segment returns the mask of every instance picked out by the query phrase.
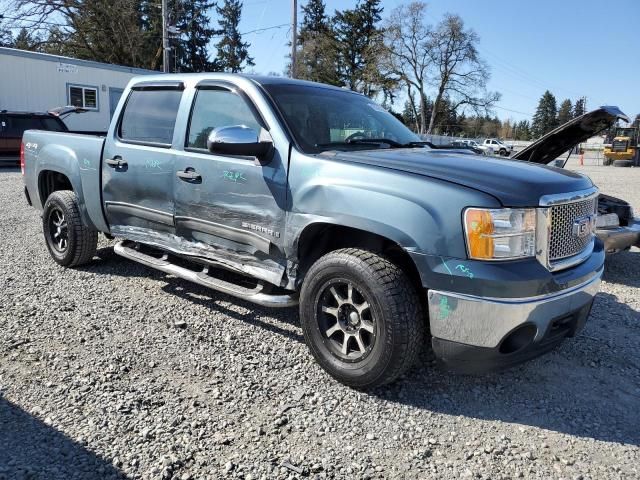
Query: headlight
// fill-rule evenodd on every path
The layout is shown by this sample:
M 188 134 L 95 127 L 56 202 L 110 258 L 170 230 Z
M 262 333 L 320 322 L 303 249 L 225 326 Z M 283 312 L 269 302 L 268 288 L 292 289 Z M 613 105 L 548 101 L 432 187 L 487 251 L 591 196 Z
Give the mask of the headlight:
M 467 247 L 470 258 L 482 260 L 504 260 L 535 256 L 535 249 L 536 209 L 491 209 L 467 208 L 464 212 L 464 219 Z

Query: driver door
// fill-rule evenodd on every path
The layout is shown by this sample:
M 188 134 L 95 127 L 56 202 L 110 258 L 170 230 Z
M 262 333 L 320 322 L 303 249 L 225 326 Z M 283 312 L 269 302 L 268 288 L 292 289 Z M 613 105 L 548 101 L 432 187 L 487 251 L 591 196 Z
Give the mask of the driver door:
M 223 82 L 200 85 L 196 88 L 186 134 L 185 147 L 175 157 L 174 196 L 176 234 L 198 250 L 196 254 L 230 262 L 236 266 L 253 271 L 252 267 L 270 270 L 261 277 L 273 283 L 279 283 L 286 264 L 283 247 L 287 180 L 286 169 L 277 149 L 267 165 L 262 165 L 255 157 L 215 154 L 209 151 L 206 144 L 209 133 L 215 128 L 242 125 L 258 131 L 267 126 L 249 99 L 234 87 Z

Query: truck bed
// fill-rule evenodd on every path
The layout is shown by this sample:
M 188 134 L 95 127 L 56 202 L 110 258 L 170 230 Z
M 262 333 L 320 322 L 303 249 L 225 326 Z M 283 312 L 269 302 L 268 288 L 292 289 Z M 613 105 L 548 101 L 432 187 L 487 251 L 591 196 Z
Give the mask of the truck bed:
M 25 183 L 30 197 L 36 209 L 43 210 L 43 201 L 39 196 L 38 180 L 44 172 L 57 172 L 66 176 L 71 182 L 80 200 L 83 217 L 98 228 L 106 228 L 106 223 L 102 213 L 100 176 L 101 160 L 104 143 L 104 136 L 86 133 L 55 132 L 39 130 L 27 130 L 24 134 L 23 139 L 25 155 Z

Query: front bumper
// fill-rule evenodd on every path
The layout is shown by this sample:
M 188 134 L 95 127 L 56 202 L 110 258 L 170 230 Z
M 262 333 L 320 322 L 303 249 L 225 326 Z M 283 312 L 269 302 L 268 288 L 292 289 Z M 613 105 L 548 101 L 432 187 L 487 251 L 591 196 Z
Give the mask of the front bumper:
M 599 228 L 596 232 L 597 237 L 604 243 L 605 252 L 610 253 L 616 252 L 630 248 L 632 246 L 640 247 L 640 219 L 634 219 L 628 226 L 624 226 L 612 228 Z
M 436 356 L 449 367 L 455 370 L 469 373 L 493 370 L 509 366 L 541 354 L 558 344 L 563 338 L 574 335 L 581 330 L 589 314 L 593 300 L 599 288 L 603 268 L 600 269 L 583 283 L 555 293 L 523 298 L 502 298 L 486 297 L 435 290 L 428 290 L 428 302 L 432 342 Z

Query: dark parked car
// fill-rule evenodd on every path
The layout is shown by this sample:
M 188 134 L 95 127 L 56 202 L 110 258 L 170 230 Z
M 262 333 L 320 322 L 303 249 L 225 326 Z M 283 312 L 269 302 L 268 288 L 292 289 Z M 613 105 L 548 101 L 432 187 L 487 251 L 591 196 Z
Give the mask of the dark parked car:
M 11 112 L 4 110 L 0 111 L 0 165 L 19 165 L 20 148 L 22 137 L 25 130 L 34 129 L 61 132 L 67 132 L 68 129 L 60 117 L 71 112 L 65 107 L 61 109 L 56 109 L 49 112 Z M 71 107 L 73 112 L 76 107 Z

